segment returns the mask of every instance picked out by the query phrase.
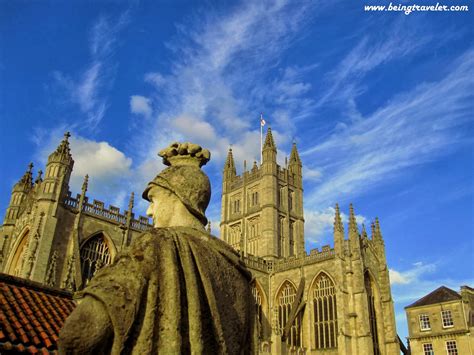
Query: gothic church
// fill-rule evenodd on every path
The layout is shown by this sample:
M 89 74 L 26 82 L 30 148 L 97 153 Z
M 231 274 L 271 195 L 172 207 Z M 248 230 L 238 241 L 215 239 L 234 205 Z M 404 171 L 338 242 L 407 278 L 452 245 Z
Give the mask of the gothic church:
M 400 354 L 383 239 L 377 218 L 372 224 L 370 239 L 364 227 L 360 232 L 350 205 L 347 240 L 337 204 L 334 220 L 334 247 L 326 246 L 306 253 L 304 239 L 303 187 L 302 164 L 295 144 L 285 167 L 278 166 L 276 158 L 277 150 L 270 128 L 266 135 L 262 153 L 262 163 L 237 176 L 231 149 L 228 154 L 223 173 L 222 205 L 220 229 L 221 238 L 239 251 L 244 261 L 254 276 L 253 292 L 256 304 L 258 320 L 258 354 Z M 67 133 L 56 149 L 48 158 L 45 177 L 40 170 L 33 181 L 32 164 L 13 189 L 3 224 L 0 228 L 0 271 L 60 289 L 80 290 L 100 268 L 112 262 L 117 254 L 144 231 L 152 227 L 147 217 L 136 217 L 133 211 L 134 196 L 132 192 L 128 208 L 124 211 L 96 200 L 91 201 L 87 195 L 88 180 L 86 176 L 80 193 L 73 197 L 69 189 L 69 181 L 74 164 Z

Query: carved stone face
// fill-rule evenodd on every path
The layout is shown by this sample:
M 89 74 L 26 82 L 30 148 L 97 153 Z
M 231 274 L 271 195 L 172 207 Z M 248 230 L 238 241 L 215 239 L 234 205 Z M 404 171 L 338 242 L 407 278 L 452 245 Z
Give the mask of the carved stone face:
M 177 196 L 170 191 L 166 189 L 159 187 L 153 187 L 148 193 L 148 197 L 150 201 L 150 204 L 146 212 L 149 217 L 152 217 L 154 226 L 157 228 L 170 226 L 170 223 L 173 218 L 176 218 L 175 213 L 176 215 L 178 209 L 177 206 L 182 206 L 182 203 Z

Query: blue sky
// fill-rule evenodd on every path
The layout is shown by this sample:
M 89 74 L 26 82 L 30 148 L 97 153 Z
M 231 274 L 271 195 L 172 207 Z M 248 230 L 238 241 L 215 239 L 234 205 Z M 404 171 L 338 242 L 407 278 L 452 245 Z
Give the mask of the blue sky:
M 443 284 L 457 290 L 461 284 L 474 285 L 473 255 L 474 215 L 474 119 L 474 50 L 471 12 L 404 13 L 396 12 L 364 12 L 362 2 L 282 1 L 233 2 L 139 1 L 129 3 L 117 1 L 34 1 L 0 2 L 0 170 L 0 209 L 4 214 L 12 187 L 32 160 L 42 170 L 48 154 L 56 147 L 64 132 L 69 129 L 75 166 L 71 184 L 73 194 L 79 192 L 83 175 L 90 174 L 89 196 L 125 209 L 131 190 L 140 195 L 144 185 L 163 167 L 155 153 L 175 140 L 190 140 L 211 149 L 213 159 L 205 168 L 212 181 L 213 197 L 207 214 L 217 227 L 220 210 L 221 173 L 227 149 L 231 144 L 240 170 L 244 159 L 250 163 L 259 157 L 259 116 L 261 111 L 274 133 L 281 164 L 296 140 L 304 166 L 306 249 L 332 243 L 333 205 L 338 202 L 345 213 L 352 201 L 359 221 L 368 224 L 378 215 L 385 240 L 400 337 L 407 336 L 403 307 Z M 137 211 L 144 212 L 146 204 L 137 202 Z M 371 4 L 386 5 L 382 0 Z

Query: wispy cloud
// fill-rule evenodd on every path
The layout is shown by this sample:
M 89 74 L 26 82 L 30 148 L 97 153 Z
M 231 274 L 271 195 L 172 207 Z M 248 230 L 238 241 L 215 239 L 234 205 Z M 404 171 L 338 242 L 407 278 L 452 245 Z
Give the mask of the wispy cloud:
M 108 107 L 108 102 L 106 90 L 113 81 L 115 69 L 111 59 L 118 40 L 118 34 L 129 21 L 129 17 L 128 12 L 124 12 L 118 19 L 112 19 L 105 16 L 102 16 L 95 22 L 90 31 L 89 39 L 90 59 L 89 65 L 79 74 L 67 74 L 57 71 L 53 73 L 53 77 L 60 86 L 67 91 L 69 99 L 72 103 L 77 105 L 82 115 L 85 115 L 85 127 L 94 130 L 104 117 Z
M 361 193 L 387 178 L 413 165 L 422 163 L 441 153 L 449 151 L 452 146 L 467 139 L 459 129 L 472 119 L 474 83 L 474 60 L 473 51 L 468 51 L 450 65 L 451 71 L 439 81 L 422 83 L 411 90 L 393 97 L 391 101 L 371 114 L 344 126 L 325 141 L 303 152 L 302 156 L 308 161 L 324 162 L 320 167 L 325 177 L 325 182 L 318 186 L 309 197 L 309 202 L 322 204 L 333 203 L 335 197 L 341 194 L 350 195 Z M 334 156 L 338 157 L 337 161 L 327 161 Z
M 311 68 L 289 68 L 282 72 L 279 78 L 267 78 L 268 73 L 278 63 L 278 57 L 291 43 L 301 28 L 306 25 L 310 17 L 307 10 L 314 5 L 310 2 L 303 2 L 299 7 L 291 6 L 288 1 L 270 2 L 252 2 L 248 1 L 226 14 L 209 14 L 191 24 L 180 27 L 180 37 L 169 46 L 175 53 L 176 58 L 169 73 L 146 73 L 145 80 L 154 86 L 153 106 L 159 109 L 154 113 L 155 125 L 149 130 L 155 144 L 144 149 L 144 156 L 155 150 L 170 137 L 191 136 L 199 143 L 203 143 L 213 151 L 221 152 L 223 147 L 224 154 L 215 157 L 214 162 L 221 164 L 229 144 L 233 144 L 238 161 L 246 159 L 250 161 L 258 156 L 258 118 L 262 108 L 260 98 L 269 96 L 267 86 L 272 85 L 275 89 L 272 95 L 278 95 L 281 106 L 288 107 L 285 111 L 279 111 L 269 119 L 278 136 L 280 122 L 289 122 L 288 106 L 291 101 L 307 92 L 308 84 L 304 83 L 299 75 Z M 255 138 L 255 144 L 247 144 L 249 135 Z M 288 140 L 287 135 L 281 135 L 282 143 Z M 168 129 L 163 132 L 164 125 Z
M 414 263 L 412 268 L 404 271 L 398 271 L 393 269 L 389 269 L 391 285 L 396 284 L 405 285 L 420 281 L 420 277 L 425 275 L 427 273 L 433 273 L 436 269 L 436 264 L 424 264 L 421 262 Z

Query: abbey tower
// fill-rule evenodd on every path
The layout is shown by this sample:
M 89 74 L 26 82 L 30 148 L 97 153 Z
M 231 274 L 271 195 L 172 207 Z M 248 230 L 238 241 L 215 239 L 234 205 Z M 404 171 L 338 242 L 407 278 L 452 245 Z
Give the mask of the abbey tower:
M 223 173 L 222 205 L 221 214 L 221 238 L 245 255 L 250 254 L 268 259 L 276 259 L 295 256 L 301 256 L 305 253 L 304 246 L 303 191 L 302 184 L 302 166 L 295 143 L 293 147 L 288 166 L 283 168 L 277 165 L 276 158 L 276 146 L 269 128 L 263 147 L 262 156 L 262 163 L 260 167 L 255 163 L 250 171 L 244 171 L 241 176 L 237 176 L 232 150 L 229 150 Z

